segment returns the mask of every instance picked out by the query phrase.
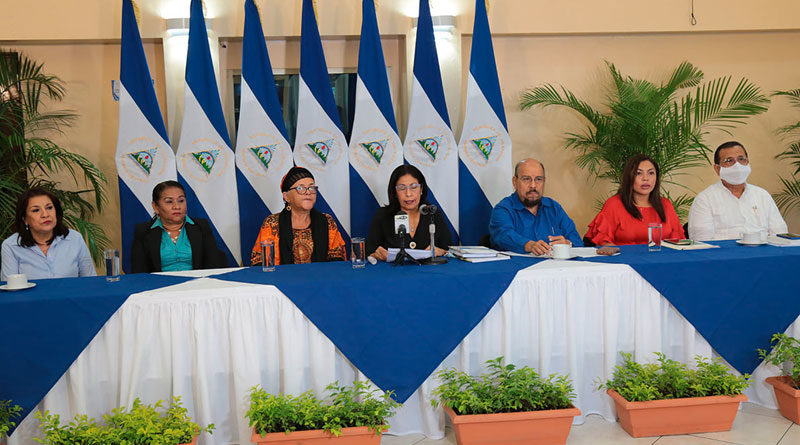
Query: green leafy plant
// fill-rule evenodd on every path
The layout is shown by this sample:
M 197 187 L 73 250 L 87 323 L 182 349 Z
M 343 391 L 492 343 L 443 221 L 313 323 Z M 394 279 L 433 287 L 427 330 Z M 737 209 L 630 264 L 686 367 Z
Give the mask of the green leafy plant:
M 720 359 L 709 359 L 699 356 L 695 358 L 696 369 L 690 369 L 688 365 L 668 358 L 662 353 L 655 353 L 657 359 L 656 363 L 641 364 L 633 360 L 631 353 L 622 353 L 623 364 L 616 366 L 613 377 L 599 387 L 613 390 L 629 401 L 643 401 L 682 398 L 727 395 L 731 396 L 741 394 L 743 390 L 749 386 L 749 374 L 734 375 Z
M 56 76 L 45 73 L 43 64 L 15 52 L 0 49 L 0 240 L 10 236 L 18 196 L 25 190 L 32 187 L 41 187 L 52 191 L 59 199 L 63 206 L 65 223 L 83 235 L 95 261 L 99 261 L 103 250 L 111 244 L 102 228 L 91 220 L 96 213 L 101 213 L 107 201 L 105 190 L 106 179 L 101 170 L 84 157 L 70 151 L 56 142 L 53 137 L 61 134 L 72 125 L 77 116 L 74 112 L 66 110 L 50 110 L 50 105 L 62 101 L 66 92 L 64 82 Z M 54 179 L 61 173 L 69 173 L 77 190 L 68 189 Z
M 742 78 L 730 92 L 731 76 L 718 78 L 701 85 L 705 74 L 689 62 L 683 62 L 660 84 L 624 75 L 611 63 L 606 61 L 612 80 L 607 102 L 600 108 L 595 108 L 565 88 L 548 84 L 530 89 L 523 94 L 520 108 L 527 109 L 537 106 L 562 106 L 574 110 L 586 119 L 588 125 L 581 131 L 567 133 L 566 148 L 578 151 L 577 165 L 588 170 L 597 177 L 619 185 L 624 164 L 632 155 L 640 153 L 651 156 L 660 165 L 663 185 L 670 184 L 689 191 L 678 179 L 688 168 L 708 165 L 710 149 L 702 139 L 713 129 L 727 131 L 743 123 L 749 117 L 765 112 L 769 99 L 749 80 Z M 693 198 L 687 193 L 671 197 L 668 190 L 664 190 L 681 217 L 685 218 Z
M 796 208 L 800 208 L 800 120 L 798 122 L 784 126 L 778 130 L 779 134 L 794 138 L 782 152 L 775 156 L 776 159 L 787 160 L 795 169 L 788 178 L 781 176 L 779 178 L 783 187 L 781 191 L 773 195 L 777 205 L 786 212 Z M 782 96 L 788 98 L 792 106 L 800 108 L 800 89 L 794 90 L 774 92 L 773 96 Z
M 214 425 L 210 424 L 206 427 L 201 427 L 192 421 L 186 408 L 182 406 L 179 397 L 175 397 L 168 408 L 161 414 L 162 400 L 153 405 L 145 405 L 137 398 L 130 409 L 123 407 L 114 409 L 111 414 L 102 416 L 106 425 L 97 424 L 96 420 L 85 415 L 76 415 L 73 421 L 65 425 L 61 425 L 59 415 L 55 414 L 36 412 L 35 417 L 41 421 L 44 435 L 44 439 L 35 439 L 39 442 L 50 445 L 80 444 L 85 445 L 137 445 L 141 444 L 160 445 L 172 445 L 190 443 L 195 436 L 203 432 L 213 433 Z
M 782 369 L 782 375 L 791 376 L 791 386 L 796 389 L 800 389 L 800 340 L 782 333 L 775 333 L 770 342 L 774 344 L 769 352 L 762 349 L 758 349 L 760 358 Z M 784 368 L 784 364 L 788 362 L 791 366 L 791 371 L 787 371 L 788 368 Z
M 10 400 L 0 400 L 0 438 L 5 437 L 10 429 L 16 426 L 16 423 L 12 419 L 19 417 L 22 410 L 21 406 L 13 405 Z
M 561 409 L 572 407 L 572 400 L 575 396 L 572 385 L 567 376 L 553 374 L 545 378 L 541 377 L 536 371 L 528 367 L 517 368 L 512 364 L 502 365 L 503 356 L 486 362 L 488 369 L 486 373 L 475 377 L 451 368 L 441 370 L 436 375 L 442 383 L 433 392 L 434 398 L 431 403 L 435 407 L 442 404 L 449 407 L 460 415 L 503 413 Z
M 326 387 L 329 394 L 328 401 L 317 399 L 310 390 L 298 396 L 285 394 L 271 395 L 258 386 L 251 389 L 250 396 L 251 404 L 246 416 L 249 420 L 249 424 L 260 435 L 278 432 L 290 433 L 294 431 L 313 430 L 323 430 L 335 436 L 341 435 L 341 428 L 366 426 L 379 435 L 389 427 L 386 420 L 399 405 L 392 397 L 392 391 L 380 395 L 379 390 L 372 388 L 367 382 L 356 382 L 351 386 L 340 385 L 336 381 Z

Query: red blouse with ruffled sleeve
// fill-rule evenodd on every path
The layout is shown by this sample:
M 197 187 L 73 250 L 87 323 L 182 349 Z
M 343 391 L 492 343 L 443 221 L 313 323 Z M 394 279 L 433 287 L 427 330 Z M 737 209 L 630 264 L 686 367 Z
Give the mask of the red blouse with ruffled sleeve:
M 634 218 L 625 208 L 619 195 L 614 195 L 606 201 L 602 209 L 589 225 L 586 237 L 599 246 L 609 243 L 618 245 L 635 244 L 644 244 L 648 242 L 648 223 L 662 223 L 662 239 L 677 238 L 681 239 L 685 238 L 684 230 L 671 202 L 667 199 L 662 197 L 666 220 L 662 222 L 654 207 L 637 207 L 643 216 L 641 220 Z

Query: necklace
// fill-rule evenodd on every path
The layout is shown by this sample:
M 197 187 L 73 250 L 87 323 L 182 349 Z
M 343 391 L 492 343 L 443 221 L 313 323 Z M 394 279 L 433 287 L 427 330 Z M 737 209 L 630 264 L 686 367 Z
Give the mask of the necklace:
M 165 229 L 173 243 L 176 244 L 182 230 L 183 226 L 182 224 L 177 230 L 175 234 L 176 235 L 173 235 L 171 230 Z

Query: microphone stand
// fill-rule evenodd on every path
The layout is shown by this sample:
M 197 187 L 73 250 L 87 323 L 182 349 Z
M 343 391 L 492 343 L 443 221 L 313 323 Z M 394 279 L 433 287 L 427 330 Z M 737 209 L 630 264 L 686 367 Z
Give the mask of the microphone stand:
M 424 264 L 429 265 L 439 265 L 447 263 L 449 261 L 443 257 L 436 257 L 435 252 L 435 224 L 432 218 L 429 226 L 430 240 L 430 245 L 431 257 L 424 262 Z
M 397 234 L 399 241 L 400 246 L 392 267 L 399 265 L 405 265 L 408 263 L 413 264 L 420 265 L 419 261 L 411 256 L 406 250 L 405 243 L 405 235 L 407 234 L 406 229 L 404 225 L 400 225 Z

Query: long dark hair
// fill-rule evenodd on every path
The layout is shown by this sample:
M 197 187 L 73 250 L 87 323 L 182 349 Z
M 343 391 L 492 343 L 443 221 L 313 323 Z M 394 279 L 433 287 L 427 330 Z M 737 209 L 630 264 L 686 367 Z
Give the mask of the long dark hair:
M 427 204 L 427 184 L 423 174 L 417 167 L 409 164 L 404 164 L 397 167 L 391 174 L 388 185 L 388 195 L 389 203 L 387 207 L 391 213 L 395 213 L 400 210 L 400 204 L 397 195 L 396 186 L 399 178 L 407 174 L 412 176 L 420 183 L 421 187 L 420 205 Z
M 66 237 L 69 232 L 63 221 L 63 209 L 59 200 L 51 191 L 37 187 L 29 189 L 20 196 L 17 203 L 16 208 L 14 224 L 14 230 L 18 233 L 19 237 L 18 244 L 24 247 L 32 247 L 37 244 L 33 237 L 29 228 L 25 223 L 25 218 L 27 214 L 27 208 L 31 198 L 39 196 L 45 196 L 49 198 L 53 204 L 56 214 L 56 221 L 53 231 L 53 236 L 46 242 L 50 245 L 56 236 Z
M 624 168 L 618 193 L 626 210 L 636 219 L 642 220 L 643 218 L 641 213 L 635 204 L 633 188 L 637 170 L 641 162 L 645 161 L 649 161 L 654 165 L 656 172 L 656 181 L 649 195 L 648 200 L 650 204 L 656 211 L 662 222 L 666 221 L 664 208 L 660 194 L 660 167 L 654 159 L 647 155 L 642 154 L 638 154 L 629 158 Z

